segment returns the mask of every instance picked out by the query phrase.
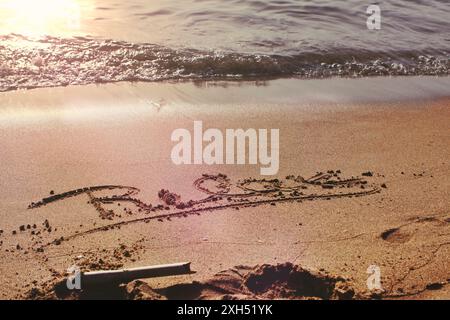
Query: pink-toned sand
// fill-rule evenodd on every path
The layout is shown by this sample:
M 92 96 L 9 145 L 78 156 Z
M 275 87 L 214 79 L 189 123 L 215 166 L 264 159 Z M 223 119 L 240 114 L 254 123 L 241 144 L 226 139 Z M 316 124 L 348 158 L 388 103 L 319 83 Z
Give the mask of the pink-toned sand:
M 398 99 L 394 90 L 381 97 L 371 97 L 371 84 L 380 90 L 379 84 L 393 80 L 369 80 L 330 80 L 316 84 L 294 80 L 281 80 L 273 83 L 243 84 L 211 83 L 207 85 L 181 84 L 124 84 L 44 89 L 0 94 L 0 166 L 1 170 L 0 229 L 0 274 L 2 285 L 1 298 L 24 298 L 31 288 L 42 288 L 76 264 L 87 270 L 129 267 L 185 261 L 192 262 L 193 275 L 151 279 L 146 281 L 153 289 L 209 279 L 215 274 L 238 265 L 252 266 L 290 262 L 312 270 L 322 270 L 349 279 L 357 292 L 366 291 L 367 270 L 370 265 L 380 266 L 384 298 L 450 299 L 450 142 L 450 100 L 444 96 L 433 98 L 421 93 L 422 100 L 406 85 Z M 56 194 L 79 188 L 100 185 L 123 185 L 140 188 L 139 200 L 158 205 L 158 191 L 163 188 L 179 194 L 186 200 L 205 197 L 193 187 L 193 181 L 206 173 L 224 173 L 234 182 L 247 177 L 259 178 L 259 166 L 238 165 L 230 166 L 175 166 L 171 160 L 171 132 L 179 127 L 192 130 L 193 120 L 202 120 L 206 128 L 280 128 L 280 170 L 277 178 L 283 179 L 289 175 L 313 176 L 317 171 L 340 170 L 342 177 L 360 176 L 369 170 L 374 176 L 363 178 L 380 187 L 379 193 L 358 197 L 258 205 L 254 207 L 205 211 L 200 214 L 160 221 L 139 222 L 66 240 L 68 236 L 113 223 L 154 215 L 133 209 L 131 215 L 115 204 L 113 221 L 101 219 L 86 194 L 61 200 L 35 209 L 26 209 L 30 203 L 48 196 L 52 189 Z M 63 236 L 63 241 L 46 245 Z M 410 90 L 412 99 L 406 99 Z

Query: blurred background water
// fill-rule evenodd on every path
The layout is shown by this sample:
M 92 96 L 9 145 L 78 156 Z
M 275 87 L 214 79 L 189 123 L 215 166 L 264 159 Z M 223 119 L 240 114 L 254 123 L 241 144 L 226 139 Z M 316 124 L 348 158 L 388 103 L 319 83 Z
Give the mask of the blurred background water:
M 101 81 L 134 80 L 155 80 L 184 77 L 263 77 L 295 76 L 310 77 L 427 74 L 448 75 L 450 44 L 450 4 L 448 0 L 399 0 L 379 1 L 382 19 L 381 30 L 368 30 L 366 9 L 372 2 L 357 0 L 336 1 L 324 0 L 130 0 L 0 0 L 0 75 L 13 77 L 0 83 L 2 87 L 40 86 L 47 79 L 48 84 L 78 83 Z M 50 74 L 66 69 L 69 62 L 81 62 L 81 69 L 89 63 L 95 74 L 74 78 L 64 72 L 59 80 Z M 39 58 L 32 63 L 42 74 L 44 66 L 49 70 L 47 77 L 30 83 L 17 77 L 17 73 L 31 74 L 26 62 L 35 56 Z M 100 45 L 109 46 L 108 50 L 97 51 Z M 122 64 L 117 69 L 111 68 L 116 64 Z M 122 69 L 124 63 L 130 70 Z

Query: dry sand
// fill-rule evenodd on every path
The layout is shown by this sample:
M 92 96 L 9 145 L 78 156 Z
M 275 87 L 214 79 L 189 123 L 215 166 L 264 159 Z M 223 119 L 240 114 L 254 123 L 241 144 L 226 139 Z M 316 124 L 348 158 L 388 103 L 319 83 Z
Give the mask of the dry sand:
M 335 285 L 334 279 L 343 279 L 356 293 L 366 293 L 367 268 L 372 264 L 380 267 L 384 298 L 449 299 L 450 295 L 450 161 L 450 95 L 448 78 L 381 78 L 377 79 L 303 81 L 292 80 L 252 83 L 202 83 L 120 84 L 44 89 L 4 93 L 0 95 L 0 163 L 1 169 L 0 230 L 0 254 L 1 298 L 27 298 L 30 292 L 42 293 L 74 263 L 84 270 L 111 269 L 186 261 L 192 262 L 193 275 L 151 279 L 141 291 L 163 293 L 176 284 L 211 283 L 217 273 L 243 265 L 255 272 L 243 278 L 266 272 L 257 265 L 291 264 L 289 270 L 309 270 Z M 202 120 L 206 128 L 280 128 L 280 171 L 276 178 L 284 180 L 291 175 L 309 178 L 318 172 L 329 173 L 320 183 L 354 177 L 362 179 L 343 188 L 309 185 L 302 194 L 312 199 L 301 199 L 290 189 L 282 194 L 256 195 L 250 207 L 225 198 L 206 203 L 198 213 L 186 212 L 164 203 L 157 196 L 161 188 L 181 195 L 181 201 L 202 199 L 207 196 L 194 187 L 193 182 L 204 174 L 226 174 L 225 185 L 233 185 L 249 177 L 260 179 L 258 166 L 176 166 L 171 161 L 171 132 L 179 127 L 192 130 L 193 120 Z M 152 211 L 126 201 L 102 204 L 106 211 L 96 208 L 98 198 L 122 194 L 130 189 L 86 191 L 28 210 L 30 204 L 46 197 L 81 188 L 102 185 L 132 186 L 139 189 L 133 196 L 144 203 L 163 206 Z M 271 291 L 257 292 L 256 297 L 293 298 L 288 295 L 273 294 L 274 286 Z M 133 283 L 126 288 L 130 297 L 136 298 L 135 289 L 145 284 Z M 356 197 L 347 195 L 347 188 L 353 192 L 375 191 Z M 230 291 L 238 297 L 249 297 L 249 291 Z M 117 223 L 117 227 L 104 230 L 95 228 Z M 223 298 L 218 292 L 204 297 Z M 134 223 L 119 223 L 144 218 Z M 231 202 L 232 206 L 215 208 Z M 161 220 L 152 217 L 165 214 Z M 184 297 L 198 298 L 199 294 Z

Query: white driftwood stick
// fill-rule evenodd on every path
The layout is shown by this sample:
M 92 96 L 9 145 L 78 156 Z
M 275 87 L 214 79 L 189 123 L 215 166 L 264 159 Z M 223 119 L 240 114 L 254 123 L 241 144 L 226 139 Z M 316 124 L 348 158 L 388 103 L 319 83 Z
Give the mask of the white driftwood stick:
M 85 272 L 81 276 L 81 283 L 85 285 L 105 283 L 124 283 L 139 279 L 170 276 L 195 273 L 190 270 L 190 262 L 183 262 L 185 263 L 180 263 L 161 265 L 150 266 L 126 269 Z

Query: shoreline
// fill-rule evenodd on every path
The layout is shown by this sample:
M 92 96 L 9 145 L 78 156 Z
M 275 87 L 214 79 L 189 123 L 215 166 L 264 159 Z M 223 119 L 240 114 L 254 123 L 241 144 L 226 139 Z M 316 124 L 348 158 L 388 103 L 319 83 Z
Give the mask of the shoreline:
M 0 210 L 0 268 L 1 279 L 5 285 L 0 294 L 2 298 L 23 297 L 32 288 L 43 288 L 75 263 L 86 269 L 132 267 L 190 260 L 196 275 L 152 279 L 145 282 L 152 288 L 163 288 L 179 283 L 206 281 L 219 272 L 240 265 L 252 266 L 290 262 L 312 270 L 323 270 L 352 280 L 352 284 L 358 292 L 366 291 L 367 268 L 374 264 L 380 266 L 386 298 L 419 297 L 443 299 L 449 297 L 448 273 L 450 216 L 449 196 L 450 172 L 448 135 L 450 111 L 450 78 L 418 77 L 392 78 L 304 80 L 282 79 L 257 84 L 220 82 L 192 83 L 128 83 L 80 86 L 0 93 L 0 163 L 2 172 Z M 205 209 L 200 215 L 164 216 L 163 221 L 138 222 L 83 235 L 87 231 L 111 224 L 159 215 L 157 211 L 148 212 L 127 202 L 101 204 L 114 211 L 112 220 L 105 218 L 87 201 L 116 194 L 107 190 L 97 190 L 89 196 L 85 193 L 31 210 L 26 209 L 30 203 L 55 194 L 92 186 L 127 186 L 139 189 L 138 198 L 146 203 L 163 205 L 162 213 L 176 213 L 175 209 L 158 199 L 158 192 L 163 188 L 180 195 L 183 201 L 202 199 L 204 195 L 192 184 L 204 174 L 224 173 L 232 184 L 247 178 L 259 179 L 259 166 L 193 165 L 176 167 L 170 160 L 170 133 L 177 128 L 191 128 L 194 120 L 202 120 L 207 128 L 280 128 L 280 180 L 290 175 L 312 177 L 318 172 L 342 172 L 342 180 L 359 177 L 378 187 L 380 192 L 361 197 L 326 197 L 319 201 L 297 198 L 293 201 L 269 201 L 242 207 L 230 206 L 217 211 Z M 342 192 L 339 188 L 328 189 L 309 185 L 304 194 Z M 360 185 L 351 185 L 349 190 L 362 189 Z M 76 233 L 81 236 L 65 240 Z
M 144 117 L 153 117 L 155 110 L 158 117 L 167 118 L 178 112 L 187 112 L 201 117 L 208 116 L 216 111 L 209 105 L 218 105 L 223 113 L 230 115 L 249 116 L 253 113 L 262 112 L 271 116 L 281 112 L 306 112 L 316 114 L 324 112 L 337 112 L 354 107 L 358 109 L 366 105 L 372 108 L 377 105 L 402 102 L 412 106 L 449 97 L 450 77 L 416 77 L 382 77 L 354 79 L 319 79 L 313 80 L 283 79 L 251 82 L 217 81 L 150 82 L 97 84 L 12 91 L 0 93 L 0 127 L 32 123 L 51 122 L 57 119 L 63 119 L 68 123 L 95 121 L 114 122 L 129 120 L 134 121 Z M 245 105 L 245 108 L 236 108 L 237 105 Z

